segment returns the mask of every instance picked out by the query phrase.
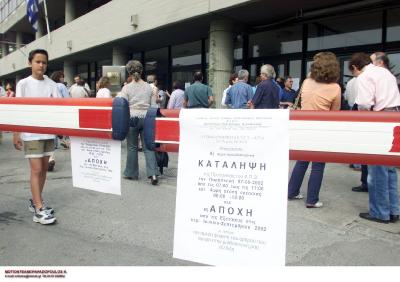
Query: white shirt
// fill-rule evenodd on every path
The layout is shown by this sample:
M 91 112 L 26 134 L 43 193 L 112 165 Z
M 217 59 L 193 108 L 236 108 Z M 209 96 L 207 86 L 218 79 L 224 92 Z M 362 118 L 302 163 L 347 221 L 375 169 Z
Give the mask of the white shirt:
M 110 90 L 107 88 L 102 88 L 100 89 L 99 89 L 96 95 L 96 98 L 112 98 Z
M 357 96 L 357 79 L 358 78 L 354 77 L 348 81 L 346 85 L 346 89 L 344 95 L 344 96 L 348 103 L 350 107 L 353 107 L 355 103 L 355 100 Z
M 229 87 L 224 90 L 223 93 L 221 103 L 222 106 L 227 106 L 225 103 L 226 98 L 227 94 L 227 92 L 231 87 L 231 85 L 229 85 Z
M 0 86 L 0 97 L 5 96 L 6 96 L 6 92 L 2 86 Z
M 380 67 L 370 64 L 365 66 L 361 74 L 357 78 L 357 88 L 358 94 L 355 101 L 357 104 L 363 108 L 369 108 L 373 105 L 373 111 L 380 111 L 386 108 L 400 106 L 400 95 L 396 79 L 390 71 L 383 67 Z
M 72 98 L 82 98 L 89 97 L 89 95 L 86 89 L 82 86 L 77 85 L 73 85 L 69 90 L 70 94 Z
M 46 76 L 45 75 L 43 80 L 38 80 L 30 76 L 26 78 L 19 81 L 16 87 L 16 97 L 33 97 L 48 98 L 50 97 L 61 98 L 61 95 L 58 90 L 57 84 Z M 46 134 L 26 133 L 22 133 L 20 138 L 24 141 L 54 139 L 56 135 Z M 37 126 L 45 126 L 45 124 L 37 124 Z M 49 119 L 51 118 L 49 115 Z

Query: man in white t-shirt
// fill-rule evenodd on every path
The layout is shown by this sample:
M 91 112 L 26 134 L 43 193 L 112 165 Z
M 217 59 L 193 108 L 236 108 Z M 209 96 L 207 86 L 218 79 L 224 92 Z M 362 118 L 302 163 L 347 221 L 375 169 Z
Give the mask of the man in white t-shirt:
M 13 144 L 18 151 L 24 148 L 25 156 L 29 161 L 30 167 L 30 179 L 32 198 L 30 201 L 29 211 L 33 212 L 33 221 L 43 224 L 50 224 L 55 222 L 54 210 L 50 207 L 44 205 L 42 197 L 42 192 L 45 184 L 50 154 L 54 153 L 54 143 L 55 135 L 45 134 L 23 133 L 14 133 Z M 48 54 L 46 50 L 41 49 L 37 49 L 30 52 L 28 59 L 30 68 L 31 66 L 32 75 L 19 81 L 16 88 L 16 97 L 62 97 L 58 91 L 56 83 L 43 74 L 46 72 L 48 60 Z

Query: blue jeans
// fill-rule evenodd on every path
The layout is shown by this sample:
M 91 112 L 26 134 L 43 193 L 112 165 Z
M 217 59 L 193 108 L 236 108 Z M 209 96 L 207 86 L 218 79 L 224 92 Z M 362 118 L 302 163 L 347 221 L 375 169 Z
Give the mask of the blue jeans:
M 139 176 L 138 153 L 138 140 L 139 136 L 140 136 L 146 163 L 146 169 L 147 177 L 151 177 L 153 175 L 159 175 L 156 161 L 155 152 L 151 151 L 146 148 L 145 143 L 143 139 L 143 130 L 144 118 L 136 118 L 131 125 L 127 137 L 127 156 L 126 167 L 124 172 L 124 176 L 127 177 L 137 178 Z
M 313 162 L 312 165 L 312 169 L 310 177 L 308 184 L 307 197 L 306 204 L 316 204 L 319 200 L 319 192 L 321 187 L 322 181 L 325 165 L 325 163 Z M 292 198 L 298 195 L 306 172 L 308 167 L 309 163 L 308 161 L 297 161 L 292 173 L 289 183 L 288 192 L 288 199 Z
M 368 165 L 368 178 L 369 200 L 369 212 L 370 216 L 383 220 L 389 220 L 390 215 L 400 215 L 399 204 L 397 186 L 397 173 L 395 167 L 385 166 L 376 166 Z

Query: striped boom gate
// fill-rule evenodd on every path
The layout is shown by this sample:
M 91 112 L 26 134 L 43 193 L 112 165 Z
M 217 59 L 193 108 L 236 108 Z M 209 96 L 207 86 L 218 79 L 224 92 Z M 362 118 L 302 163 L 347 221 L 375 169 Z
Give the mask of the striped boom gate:
M 290 111 L 289 129 L 290 143 L 290 160 L 301 160 L 340 163 L 378 164 L 400 166 L 400 112 L 338 111 Z M 90 99 L 20 98 L 0 98 L 0 131 L 26 132 L 124 140 L 129 128 L 129 106 L 125 99 L 121 98 L 109 99 Z M 179 152 L 179 110 L 158 110 L 156 115 L 146 117 L 147 128 L 145 133 L 146 141 L 159 144 L 158 151 Z
M 5 131 L 37 133 L 87 137 L 123 140 L 129 127 L 129 108 L 126 100 L 122 98 L 112 99 L 106 99 L 72 98 L 68 99 L 54 98 L 0 98 L 0 130 Z
M 321 162 L 375 164 L 400 166 L 400 113 L 396 112 L 344 111 L 290 111 L 289 138 L 290 159 Z M 179 110 L 161 110 L 162 117 L 157 117 L 155 125 L 155 142 L 160 144 L 159 151 L 179 152 Z

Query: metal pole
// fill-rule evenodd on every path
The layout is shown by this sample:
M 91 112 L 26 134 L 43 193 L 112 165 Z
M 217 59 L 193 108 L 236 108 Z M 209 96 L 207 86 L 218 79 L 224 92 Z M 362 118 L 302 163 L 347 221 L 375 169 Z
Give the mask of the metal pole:
M 45 17 L 47 29 L 47 31 L 49 43 L 51 43 L 51 38 L 49 25 L 48 16 L 47 9 L 47 5 L 46 0 L 43 1 L 44 3 Z

